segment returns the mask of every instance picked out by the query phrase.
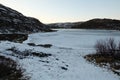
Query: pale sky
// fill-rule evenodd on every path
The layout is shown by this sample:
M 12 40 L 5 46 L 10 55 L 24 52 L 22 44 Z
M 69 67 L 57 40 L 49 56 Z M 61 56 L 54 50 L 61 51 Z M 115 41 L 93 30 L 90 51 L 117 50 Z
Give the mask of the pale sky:
M 116 19 L 120 19 L 120 0 L 0 0 L 0 3 L 6 6 L 11 7 L 11 8 L 16 10 L 27 16 L 34 17 L 40 20 L 41 22 L 46 23 L 64 22 L 70 22 L 83 21 L 95 18 L 107 18 Z

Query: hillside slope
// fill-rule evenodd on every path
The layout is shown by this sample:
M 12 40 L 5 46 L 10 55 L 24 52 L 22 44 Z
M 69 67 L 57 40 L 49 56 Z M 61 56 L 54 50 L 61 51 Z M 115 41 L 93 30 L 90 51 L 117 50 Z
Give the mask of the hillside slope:
M 51 30 L 47 27 L 48 26 L 42 23 L 38 20 L 34 18 L 30 17 L 27 17 L 20 13 L 16 11 L 1 4 L 0 5 L 0 32 L 3 33 L 30 33 L 42 31 L 49 31 Z

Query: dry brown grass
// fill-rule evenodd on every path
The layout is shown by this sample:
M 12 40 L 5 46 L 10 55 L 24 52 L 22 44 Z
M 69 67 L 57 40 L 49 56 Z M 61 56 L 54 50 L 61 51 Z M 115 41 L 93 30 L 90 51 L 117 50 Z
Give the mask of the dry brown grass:
M 116 72 L 119 70 L 120 70 L 120 41 L 119 44 L 115 43 L 115 40 L 111 38 L 106 40 L 101 40 L 97 41 L 96 46 L 95 44 L 96 53 L 87 55 L 84 57 L 87 61 L 94 63 L 95 65 L 99 65 L 101 67 L 105 67 L 105 66 L 109 69 L 113 71 L 113 72 L 118 74 L 119 76 L 120 74 L 120 72 Z

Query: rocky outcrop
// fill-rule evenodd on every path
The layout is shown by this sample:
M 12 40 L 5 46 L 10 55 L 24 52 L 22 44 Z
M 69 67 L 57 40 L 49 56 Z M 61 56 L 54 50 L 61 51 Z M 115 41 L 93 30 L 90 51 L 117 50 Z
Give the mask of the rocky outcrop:
M 47 31 L 52 31 L 47 27 L 48 26 L 42 23 L 38 20 L 34 18 L 30 17 L 27 17 L 20 13 L 15 10 L 12 9 L 2 5 L 1 3 L 0 6 L 0 32 L 3 33 L 30 33 L 42 31 L 44 32 Z

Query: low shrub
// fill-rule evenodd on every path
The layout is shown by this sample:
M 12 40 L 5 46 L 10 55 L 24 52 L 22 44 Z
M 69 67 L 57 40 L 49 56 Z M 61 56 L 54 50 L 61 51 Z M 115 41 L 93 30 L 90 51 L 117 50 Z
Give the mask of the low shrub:
M 23 74 L 23 70 L 18 66 L 16 62 L 9 58 L 3 57 L 5 56 L 0 56 L 0 80 L 23 80 L 23 75 L 24 76 Z M 26 79 L 25 79 L 24 80 L 28 80 Z
M 112 56 L 117 59 L 120 59 L 120 41 L 119 44 L 115 43 L 115 40 L 113 38 L 109 38 L 111 39 L 101 40 L 97 41 L 96 46 L 95 44 L 96 54 L 100 54 L 104 56 Z
M 109 38 L 111 39 L 101 40 L 97 41 L 96 46 L 95 44 L 96 53 L 92 54 L 89 54 L 84 57 L 86 60 L 91 62 L 95 64 L 100 66 L 101 67 L 106 67 L 111 70 L 115 73 L 119 75 L 120 75 L 120 72 L 117 70 L 120 70 L 120 42 L 118 42 L 118 45 L 113 38 Z

